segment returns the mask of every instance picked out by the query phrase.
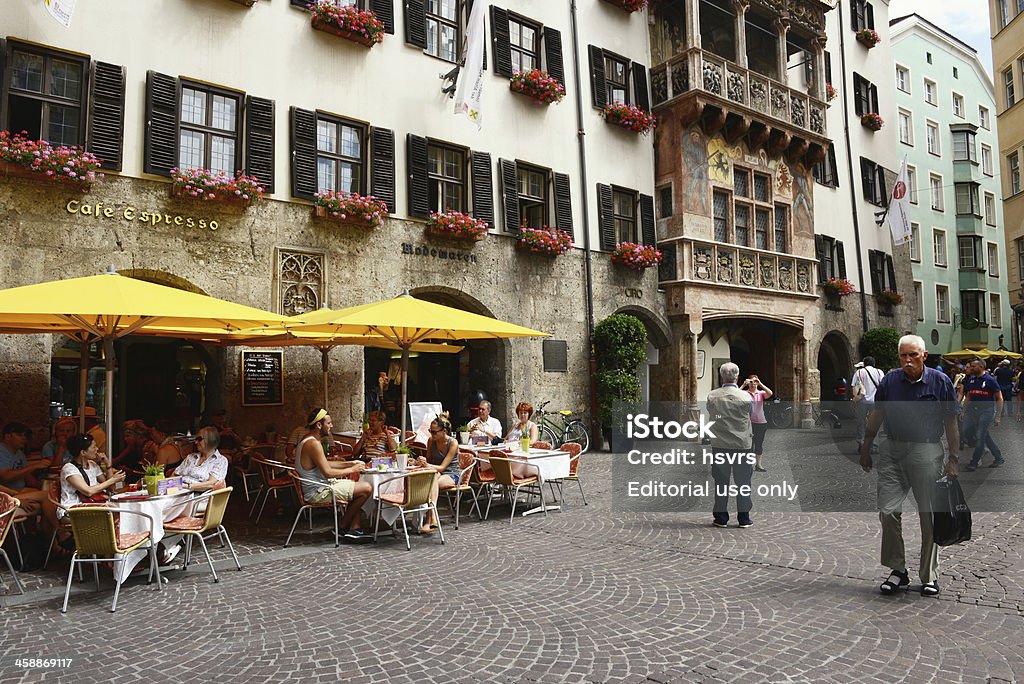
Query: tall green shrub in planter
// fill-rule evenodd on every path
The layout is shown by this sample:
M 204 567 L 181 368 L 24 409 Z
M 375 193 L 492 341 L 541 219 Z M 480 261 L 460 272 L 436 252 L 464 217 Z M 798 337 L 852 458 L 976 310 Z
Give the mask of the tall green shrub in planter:
M 647 332 L 641 321 L 635 317 L 627 314 L 614 314 L 596 324 L 594 334 L 594 347 L 597 366 L 596 378 L 599 407 L 599 417 L 606 436 L 613 428 L 624 428 L 625 418 L 623 411 L 615 412 L 613 408 L 616 402 L 621 402 L 627 412 L 639 406 L 641 389 L 637 369 L 646 359 Z
M 876 362 L 876 367 L 885 370 L 899 367 L 898 346 L 900 335 L 894 328 L 889 327 L 873 328 L 865 332 L 860 341 L 860 348 L 863 356 L 873 356 Z

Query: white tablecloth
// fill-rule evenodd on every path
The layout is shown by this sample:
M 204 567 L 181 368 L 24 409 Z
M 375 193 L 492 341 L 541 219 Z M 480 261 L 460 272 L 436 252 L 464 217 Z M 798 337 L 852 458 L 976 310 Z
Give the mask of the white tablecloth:
M 139 500 L 113 500 L 117 507 L 150 515 L 153 519 L 153 542 L 157 543 L 164 538 L 163 523 L 173 520 L 187 511 L 195 495 L 189 491 L 180 495 Z M 120 530 L 122 534 L 128 533 L 149 531 L 149 520 L 139 515 L 120 515 Z M 148 556 L 148 548 L 143 548 L 130 552 L 121 566 L 119 581 L 124 581 L 137 564 Z M 180 534 L 168 539 L 169 542 Z
M 465 445 L 461 448 L 472 450 L 484 459 L 489 455 L 523 461 L 537 467 L 528 468 L 525 476 L 539 475 L 541 482 L 567 477 L 570 472 L 570 456 L 568 452 L 562 451 L 530 448 L 529 452 L 523 452 L 516 444 L 510 453 L 503 453 L 502 449 L 509 448 L 509 445 L 472 447 Z
M 381 493 L 394 494 L 404 492 L 404 480 L 395 480 L 384 485 L 382 490 L 380 484 L 383 480 L 399 476 L 399 472 L 386 472 L 366 470 L 360 476 L 361 481 L 370 483 L 373 488 L 371 496 L 364 505 L 363 510 L 371 520 L 376 514 L 379 497 Z M 399 516 L 398 510 L 392 507 L 383 507 L 381 514 L 382 520 L 392 526 Z

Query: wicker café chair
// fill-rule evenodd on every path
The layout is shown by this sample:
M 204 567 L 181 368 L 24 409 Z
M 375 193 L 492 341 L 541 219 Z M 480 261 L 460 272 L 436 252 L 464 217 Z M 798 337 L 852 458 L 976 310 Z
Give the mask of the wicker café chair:
M 377 540 L 382 509 L 385 505 L 399 509 L 407 550 L 411 550 L 411 546 L 405 516 L 411 513 L 433 511 L 440 535 L 441 543 L 446 544 L 436 505 L 430 501 L 430 497 L 434 479 L 438 474 L 430 468 L 421 470 L 411 471 L 381 480 L 378 486 L 378 501 L 374 531 L 374 542 Z M 384 486 L 389 482 L 405 479 L 403 492 L 385 493 Z
M 61 612 L 66 613 L 73 574 L 76 564 L 93 563 L 97 591 L 100 587 L 98 564 L 109 562 L 124 565 L 128 553 L 140 548 L 148 548 L 150 563 L 149 583 L 156 577 L 158 590 L 162 591 L 162 583 L 156 553 L 156 545 L 152 540 L 154 521 L 152 516 L 140 512 L 103 505 L 80 505 L 68 510 L 77 549 L 72 557 Z M 122 515 L 134 515 L 147 518 L 149 526 L 149 531 L 120 534 L 114 517 L 115 513 Z M 120 572 L 115 572 L 115 591 L 110 611 L 115 612 L 121 585 Z
M 2 548 L 7 536 L 13 525 L 15 513 L 20 504 L 20 500 L 0 491 L 0 554 L 13 578 L 19 593 L 24 594 L 24 589 L 19 578 L 12 565 L 10 559 L 7 554 Z
M 60 518 L 60 530 L 71 531 L 71 522 L 66 509 L 60 503 L 59 480 L 50 480 L 48 486 L 48 500 L 63 514 Z M 56 539 L 59 530 L 54 530 L 43 566 L 44 570 L 48 565 Z M 80 569 L 79 567 L 81 581 L 81 566 Z
M 547 507 L 543 489 L 540 485 L 540 481 L 538 475 L 522 478 L 514 476 L 511 467 L 512 463 L 539 470 L 537 465 L 495 455 L 491 455 L 488 459 L 495 475 L 495 483 L 511 491 L 511 507 L 510 524 L 514 518 L 519 490 L 525 486 L 539 491 L 544 513 L 547 517 Z M 488 503 L 484 518 L 488 517 L 493 497 Z
M 302 483 L 312 484 L 323 486 L 323 482 L 320 482 L 302 477 L 292 468 L 289 472 L 300 506 L 289 534 L 284 545 L 285 549 L 288 546 L 303 512 L 307 512 L 309 520 L 309 529 L 312 533 L 312 514 L 314 509 L 333 509 L 335 545 L 337 548 L 340 544 L 340 538 L 338 524 L 338 514 L 344 511 L 347 504 L 338 500 L 333 489 L 330 490 L 331 498 L 318 503 L 310 503 L 305 498 Z
M 449 507 L 455 517 L 455 529 L 459 529 L 461 501 L 464 493 L 468 491 L 472 497 L 473 503 L 470 509 L 470 515 L 475 508 L 478 516 L 482 519 L 476 494 L 471 481 L 472 474 L 476 467 L 475 453 L 459 449 L 458 455 L 460 472 L 459 480 L 455 488 L 446 491 Z M 452 502 L 453 496 L 456 500 L 453 506 Z
M 186 535 L 186 544 L 182 571 L 186 570 L 191 559 L 192 538 L 198 539 L 210 566 L 214 582 L 220 582 L 205 540 L 215 536 L 221 541 L 222 546 L 226 543 L 238 571 L 242 569 L 228 534 L 222 523 L 233 487 L 228 487 L 205 493 L 193 501 L 192 512 L 196 512 L 202 503 L 206 503 L 205 510 L 199 515 L 182 515 L 164 524 L 165 534 L 179 534 Z

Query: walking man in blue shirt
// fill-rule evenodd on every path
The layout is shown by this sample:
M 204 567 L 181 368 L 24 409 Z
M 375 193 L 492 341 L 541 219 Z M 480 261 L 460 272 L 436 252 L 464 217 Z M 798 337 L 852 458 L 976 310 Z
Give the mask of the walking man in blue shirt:
M 963 468 L 967 471 L 975 471 L 980 463 L 986 447 L 991 451 L 995 461 L 989 466 L 993 468 L 1001 466 L 1004 462 L 1001 450 L 990 435 L 990 425 L 999 426 L 1004 400 L 1000 385 L 994 377 L 987 372 L 983 361 L 976 360 L 969 366 L 970 373 L 964 384 L 965 403 L 964 407 L 967 417 L 964 424 L 969 424 L 973 430 L 973 435 L 968 436 L 968 441 L 975 444 L 972 460 Z
M 922 537 L 919 571 L 922 582 L 921 595 L 934 596 L 939 594 L 937 546 L 933 542 L 931 497 L 935 482 L 944 475 L 954 479 L 958 476 L 959 437 L 957 421 L 958 405 L 952 383 L 946 375 L 923 365 L 927 355 L 923 339 L 915 335 L 905 335 L 899 341 L 899 356 L 901 368 L 890 371 L 879 383 L 872 412 L 868 418 L 865 439 L 860 450 L 860 464 L 867 473 L 876 465 L 878 471 L 877 494 L 879 514 L 882 530 L 881 563 L 892 571 L 879 588 L 883 594 L 891 594 L 909 587 L 902 527 L 902 506 L 909 491 L 913 491 L 919 514 Z M 884 419 L 887 437 L 881 447 L 877 464 L 872 461 L 871 446 Z M 945 459 L 940 440 L 944 432 L 949 450 Z

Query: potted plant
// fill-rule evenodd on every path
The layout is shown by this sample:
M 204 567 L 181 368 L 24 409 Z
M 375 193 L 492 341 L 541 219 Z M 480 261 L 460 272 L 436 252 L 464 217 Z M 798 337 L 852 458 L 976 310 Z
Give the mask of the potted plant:
M 862 115 L 861 120 L 862 125 L 872 131 L 879 131 L 884 125 L 884 121 L 878 113 L 872 112 Z
M 465 445 L 469 443 L 470 429 L 468 424 L 461 424 L 457 429 L 459 436 L 460 443 Z
M 509 84 L 511 90 L 528 96 L 536 103 L 546 105 L 559 102 L 565 95 L 565 87 L 559 80 L 550 76 L 548 72 L 538 69 L 527 71 L 515 71 Z
M 311 22 L 314 29 L 326 32 L 347 39 L 365 46 L 370 47 L 384 40 L 385 28 L 383 23 L 372 10 L 359 8 L 353 5 L 340 6 L 331 0 L 321 0 L 311 6 L 312 18 Z
M 647 0 L 605 0 L 615 6 L 620 8 L 628 13 L 632 13 L 644 8 L 647 4 Z
M 602 111 L 606 123 L 617 125 L 637 133 L 646 135 L 655 127 L 657 120 L 653 114 L 648 113 L 636 106 L 619 103 L 614 103 L 605 107 Z
M 397 466 L 399 470 L 406 470 L 408 466 L 408 462 L 411 458 L 413 454 L 412 449 L 406 444 L 399 444 L 396 450 L 397 458 Z
M 426 226 L 426 232 L 431 235 L 451 239 L 480 241 L 487 235 L 487 224 L 483 221 L 463 213 L 455 211 L 432 212 Z
M 856 32 L 855 36 L 856 40 L 864 45 L 869 49 L 872 48 L 881 41 L 880 35 L 873 29 L 865 28 Z
M 874 295 L 881 306 L 890 307 L 901 304 L 903 300 L 902 296 L 896 291 L 889 289 L 885 289 Z
M 147 492 L 150 496 L 154 496 L 158 494 L 159 481 L 164 479 L 165 466 L 162 464 L 144 461 L 140 465 L 142 466 L 144 475 L 143 479 Z
M 102 162 L 98 157 L 77 147 L 55 146 L 44 140 L 31 140 L 24 131 L 20 134 L 12 134 L 8 131 L 0 131 L 0 175 L 34 179 L 47 180 L 75 187 L 84 192 L 88 191 L 92 183 L 102 181 L 103 175 L 97 171 Z
M 315 193 L 313 216 L 320 218 L 329 218 L 345 225 L 368 229 L 376 228 L 382 225 L 385 217 L 389 212 L 385 202 L 371 195 L 363 196 L 356 193 L 346 193 L 330 191 L 324 191 Z
M 539 229 L 532 228 L 525 225 L 521 227 L 517 245 L 521 249 L 531 251 L 536 253 L 555 257 L 565 253 L 572 248 L 572 238 L 568 232 L 545 226 Z
M 256 177 L 246 175 L 239 171 L 233 176 L 228 173 L 199 168 L 186 169 L 172 168 L 171 173 L 172 183 L 171 188 L 172 196 L 204 202 L 217 202 L 245 207 L 262 199 L 264 189 Z
M 652 245 L 641 245 L 629 242 L 622 242 L 617 245 L 611 256 L 612 261 L 638 271 L 650 267 L 659 265 L 663 257 L 662 252 Z
M 828 294 L 837 297 L 845 297 L 854 294 L 856 290 L 852 282 L 845 278 L 831 278 L 821 283 L 821 288 Z

